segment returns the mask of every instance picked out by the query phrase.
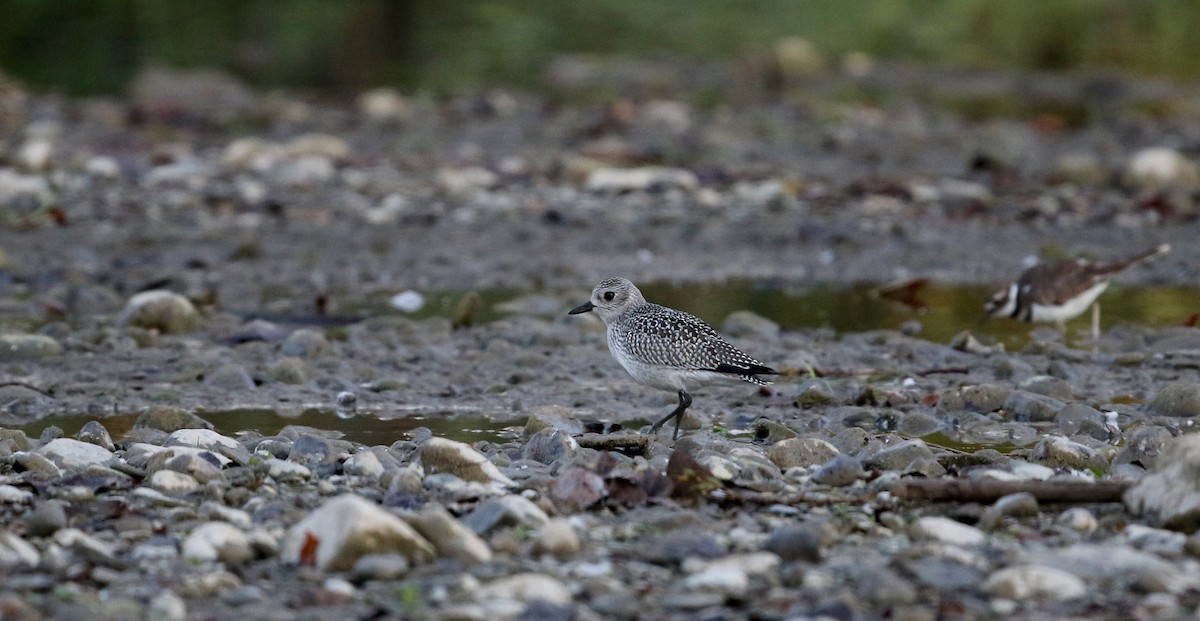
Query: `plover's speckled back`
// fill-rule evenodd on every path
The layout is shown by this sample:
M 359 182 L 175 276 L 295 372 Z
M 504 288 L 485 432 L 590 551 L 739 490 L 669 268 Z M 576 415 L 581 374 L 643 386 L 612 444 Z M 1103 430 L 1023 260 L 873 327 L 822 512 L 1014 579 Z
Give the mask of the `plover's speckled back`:
M 607 339 L 611 353 L 634 379 L 653 388 L 678 391 L 679 406 L 652 426 L 651 431 L 655 431 L 672 418 L 676 419 L 673 439 L 677 437 L 684 412 L 693 402 L 688 391 L 709 381 L 721 379 L 738 379 L 760 385 L 769 384 L 757 376 L 779 374 L 727 342 L 711 327 L 691 314 L 648 302 L 634 284 L 625 278 L 608 278 L 594 288 L 589 301 L 571 310 L 569 315 L 593 311 L 607 324 Z

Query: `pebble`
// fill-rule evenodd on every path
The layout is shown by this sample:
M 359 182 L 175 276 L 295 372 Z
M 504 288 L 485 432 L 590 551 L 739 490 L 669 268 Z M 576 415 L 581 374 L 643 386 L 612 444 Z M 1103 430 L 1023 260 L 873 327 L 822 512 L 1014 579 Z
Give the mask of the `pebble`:
M 797 438 L 783 439 L 771 445 L 768 451 L 768 458 L 777 466 L 782 469 L 820 465 L 828 462 L 839 455 L 839 451 L 833 444 L 818 438 Z
M 237 567 L 253 559 L 255 555 L 247 536 L 237 527 L 225 521 L 215 521 L 201 524 L 192 530 L 182 543 L 182 554 L 185 559 L 194 562 L 206 562 L 219 561 L 230 567 Z
M 1038 442 L 1031 451 L 1029 458 L 1035 462 L 1053 468 L 1066 468 L 1078 470 L 1104 471 L 1108 469 L 1109 464 L 1107 459 L 1095 450 L 1084 445 L 1059 436 L 1049 436 Z
M 188 615 L 187 606 L 183 599 L 169 589 L 159 591 L 150 600 L 146 612 L 146 621 L 187 621 Z
M 1173 439 L 1165 444 L 1156 462 L 1154 469 L 1125 492 L 1123 500 L 1127 508 L 1136 515 L 1151 515 L 1168 527 L 1186 532 L 1191 532 L 1200 529 L 1200 481 L 1194 473 L 1200 472 L 1200 434 L 1188 434 Z
M 853 484 L 864 476 L 863 464 L 858 458 L 843 454 L 831 460 L 813 474 L 812 480 L 818 483 L 835 487 L 845 487 Z
M 324 333 L 310 328 L 301 328 L 290 333 L 281 344 L 279 350 L 281 355 L 303 359 L 317 358 L 326 354 L 331 350 L 331 346 Z
M 62 353 L 63 349 L 56 339 L 48 336 L 31 334 L 0 334 L 0 362 L 34 359 L 58 355 Z
M 32 493 L 7 484 L 0 484 L 0 503 L 9 504 L 23 504 L 32 502 L 34 496 Z
M 201 484 L 193 476 L 179 472 L 164 469 L 152 473 L 146 482 L 152 488 L 165 494 L 184 495 L 201 490 Z
M 387 554 L 368 554 L 361 557 L 356 561 L 351 573 L 360 580 L 395 580 L 403 577 L 410 571 L 411 565 L 407 557 L 401 554 L 391 553 Z
M 0 569 L 11 572 L 31 570 L 38 566 L 41 557 L 36 548 L 17 535 L 9 532 L 0 531 Z
M 550 519 L 545 512 L 534 503 L 520 495 L 511 494 L 497 498 L 490 498 L 478 504 L 472 512 L 463 517 L 463 523 L 476 533 L 485 534 L 500 526 L 517 525 L 533 529 L 543 527 Z
M 46 444 L 37 450 L 37 453 L 49 459 L 60 468 L 71 470 L 81 470 L 93 465 L 106 466 L 114 462 L 116 458 L 111 451 L 100 446 L 72 439 L 58 438 Z
M 118 326 L 132 326 L 159 331 L 166 334 L 178 334 L 192 331 L 200 327 L 202 319 L 193 304 L 186 297 L 166 290 L 152 290 L 139 293 L 131 297 L 125 307 L 117 317 L 116 322 Z
M 487 543 L 472 530 L 456 519 L 442 506 L 430 503 L 418 512 L 408 515 L 405 520 L 436 548 L 439 557 L 454 559 L 465 565 L 474 565 L 492 561 L 492 552 Z
M 495 483 L 508 486 L 514 485 L 513 481 L 500 472 L 498 468 L 483 455 L 464 443 L 433 436 L 421 444 L 418 450 L 421 463 L 428 473 L 448 473 L 466 481 L 474 481 L 484 483 Z
M 572 466 L 565 469 L 551 482 L 549 496 L 563 512 L 573 513 L 594 505 L 607 496 L 607 487 L 603 478 L 591 470 L 580 466 Z
M 301 481 L 309 479 L 312 475 L 311 470 L 305 466 L 291 461 L 274 458 L 270 458 L 265 461 L 268 471 L 268 476 L 280 482 L 297 481 Z
M 823 537 L 819 529 L 810 526 L 789 524 L 781 527 L 770 534 L 763 546 L 763 549 L 774 554 L 784 561 L 803 561 L 811 563 L 819 563 L 822 558 L 822 543 Z
M 1080 507 L 1073 507 L 1064 511 L 1056 518 L 1056 522 L 1082 535 L 1089 535 L 1096 531 L 1099 527 L 1099 523 L 1095 516 L 1088 510 Z
M 189 411 L 175 406 L 153 406 L 138 416 L 133 427 L 145 427 L 170 433 L 184 429 L 213 429 L 212 424 Z
M 929 540 L 962 547 L 972 547 L 982 545 L 986 540 L 986 535 L 979 529 L 945 517 L 937 516 L 926 516 L 917 519 L 910 528 L 910 535 L 916 540 Z
M 1084 597 L 1088 592 L 1086 584 L 1079 578 L 1067 572 L 1055 568 L 1035 565 L 1025 565 L 1001 569 L 990 575 L 982 587 L 995 596 L 1022 601 L 1031 599 L 1068 600 Z
M 107 429 L 99 422 L 94 420 L 86 422 L 76 435 L 77 440 L 97 445 L 109 451 L 115 451 L 115 446 L 111 437 Z
M 171 432 L 164 443 L 164 446 L 169 447 L 175 446 L 197 448 L 212 450 L 219 447 L 240 448 L 236 440 L 222 435 L 209 429 L 194 429 L 188 428 Z
M 403 554 L 411 560 L 422 563 L 435 557 L 434 546 L 404 521 L 363 497 L 352 494 L 344 494 L 326 502 L 290 528 L 282 544 L 281 556 L 286 563 L 297 564 L 311 562 L 322 571 L 350 571 L 360 558 L 366 554 L 391 553 Z
M 384 474 L 384 467 L 378 456 L 373 451 L 367 450 L 362 450 L 350 456 L 350 457 L 343 462 L 343 472 L 348 475 L 360 476 L 372 479 L 378 479 Z
M 557 579 L 549 575 L 538 573 L 519 573 L 500 578 L 483 585 L 476 591 L 476 598 L 481 601 L 508 599 L 523 602 L 538 600 L 553 604 L 569 604 L 572 600 L 570 590 Z
M 1053 421 L 1057 413 L 1065 406 L 1064 402 L 1044 394 L 1022 390 L 1017 390 L 1010 393 L 1004 402 L 1003 408 L 1012 420 L 1023 422 L 1046 422 Z
M 1173 382 L 1162 387 L 1146 406 L 1147 412 L 1153 416 L 1182 417 L 1200 417 L 1200 383 L 1192 382 Z
M 575 529 L 568 520 L 561 518 L 554 518 L 549 520 L 532 534 L 534 552 L 549 554 L 562 558 L 568 558 L 574 556 L 580 551 L 581 545 L 580 539 Z

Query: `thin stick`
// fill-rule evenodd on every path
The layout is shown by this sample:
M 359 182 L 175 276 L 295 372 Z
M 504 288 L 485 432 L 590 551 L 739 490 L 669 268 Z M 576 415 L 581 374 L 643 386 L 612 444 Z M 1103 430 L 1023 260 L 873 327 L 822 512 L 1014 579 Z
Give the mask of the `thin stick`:
M 1039 502 L 1088 503 L 1120 502 L 1123 493 L 1132 483 L 1123 481 L 1076 482 L 1072 481 L 1009 481 L 986 479 L 905 479 L 892 486 L 891 493 L 898 498 L 969 502 L 992 502 L 1006 495 L 1023 492 L 1031 493 Z

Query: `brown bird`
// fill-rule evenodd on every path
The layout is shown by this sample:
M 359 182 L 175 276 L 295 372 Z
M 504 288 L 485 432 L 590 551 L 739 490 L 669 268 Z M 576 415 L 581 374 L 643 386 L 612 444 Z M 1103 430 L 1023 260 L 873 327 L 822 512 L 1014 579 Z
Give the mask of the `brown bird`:
M 983 307 L 988 317 L 1004 316 L 1028 322 L 1056 322 L 1061 328 L 1068 321 L 1080 315 L 1090 307 L 1107 287 L 1113 276 L 1134 265 L 1169 252 L 1171 246 L 1163 244 L 1151 250 L 1121 261 L 1099 264 L 1082 259 L 1064 260 L 1038 264 L 1024 271 L 1016 281 L 995 292 Z M 1093 336 L 1098 336 L 1098 311 L 1093 322 Z

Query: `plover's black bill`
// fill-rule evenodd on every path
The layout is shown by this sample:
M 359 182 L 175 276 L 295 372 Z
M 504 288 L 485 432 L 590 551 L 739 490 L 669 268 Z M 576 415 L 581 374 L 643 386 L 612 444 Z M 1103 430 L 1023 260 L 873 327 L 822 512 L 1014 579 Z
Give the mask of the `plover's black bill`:
M 593 303 L 589 301 L 569 311 L 568 314 L 571 315 L 579 314 L 592 311 L 594 307 Z

